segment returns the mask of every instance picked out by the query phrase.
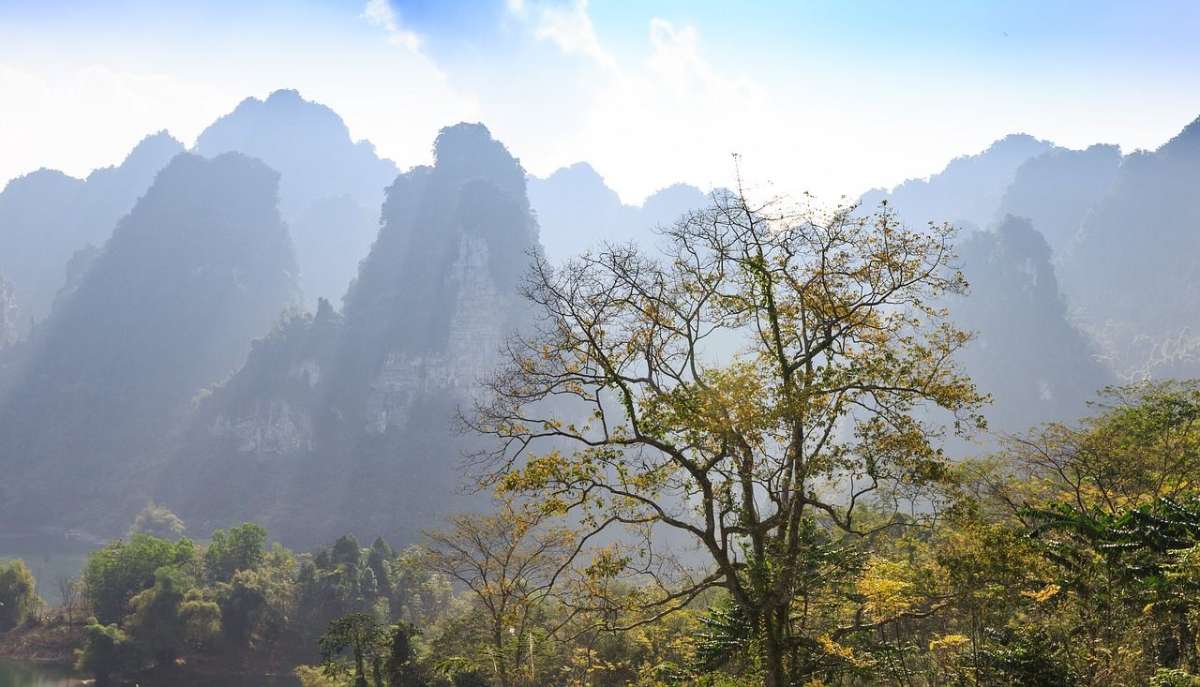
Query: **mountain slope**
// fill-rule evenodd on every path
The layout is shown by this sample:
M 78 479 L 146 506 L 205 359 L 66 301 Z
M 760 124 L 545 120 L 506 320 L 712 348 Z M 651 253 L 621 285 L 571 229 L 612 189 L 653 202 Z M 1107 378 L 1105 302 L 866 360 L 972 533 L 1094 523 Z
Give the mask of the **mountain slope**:
M 1116 380 L 1098 361 L 1090 340 L 1069 321 L 1047 243 L 1028 220 L 1008 216 L 992 231 L 973 232 L 958 245 L 962 270 L 971 287 L 966 298 L 956 298 L 949 304 L 954 323 L 977 336 L 958 358 L 981 391 L 992 395 L 994 400 L 986 412 L 992 432 L 1016 433 L 1050 420 L 1071 421 L 1081 416 L 1097 391 Z
M 516 289 L 531 252 L 538 250 L 535 225 L 525 194 L 525 175 L 518 162 L 481 125 L 462 124 L 442 130 L 435 144 L 436 164 L 401 174 L 387 190 L 381 231 L 346 297 L 343 316 L 321 301 L 316 314 L 293 317 L 256 345 L 246 365 L 202 404 L 160 495 L 190 522 L 218 525 L 248 518 L 263 522 L 289 542 L 314 543 L 350 530 L 409 542 L 438 515 L 462 506 L 459 461 L 473 440 L 454 432 L 456 410 L 478 393 L 478 380 L 490 372 L 504 338 L 528 317 Z
M 176 157 L 119 225 L 79 282 L 35 335 L 29 358 L 7 398 L 0 399 L 0 470 L 7 476 L 0 489 L 0 520 L 94 528 L 113 527 L 145 505 L 148 480 L 161 463 L 172 434 L 200 389 L 234 371 L 243 361 L 250 340 L 267 331 L 282 309 L 295 302 L 295 268 L 289 238 L 275 208 L 277 175 L 261 163 L 235 154 L 210 160 L 187 154 Z
M 553 262 L 559 262 L 605 243 L 634 242 L 652 248 L 657 240 L 652 231 L 659 226 L 668 226 L 684 213 L 705 206 L 709 198 L 697 188 L 682 184 L 669 186 L 649 196 L 641 206 L 625 205 L 588 163 L 578 163 L 558 170 L 544 179 L 529 178 L 529 197 L 540 224 L 540 238 L 548 258 Z
M 1110 190 L 1117 177 L 1122 158 L 1118 146 L 1098 144 L 1083 150 L 1071 150 L 1057 147 L 1028 160 L 1019 167 L 1000 204 L 996 219 L 1011 215 L 1028 219 L 1044 236 L 1052 251 L 1056 262 L 1062 262 L 1073 249 L 1085 217 Z
M 183 146 L 163 131 L 142 140 L 120 165 L 96 170 L 83 181 L 56 171 L 43 169 L 11 181 L 0 194 L 0 269 L 11 281 L 26 318 L 41 320 L 47 316 L 55 296 L 65 281 L 65 267 L 72 254 L 90 244 L 99 245 L 109 238 L 118 219 L 128 212 L 168 161 L 183 150 Z
M 1138 151 L 1123 159 L 1111 188 L 1085 217 L 1074 251 L 1063 266 L 1063 281 L 1087 329 L 1100 341 L 1111 366 L 1124 378 L 1177 376 L 1190 377 L 1200 374 L 1200 313 L 1195 306 L 1200 300 L 1200 265 L 1195 258 L 1200 248 L 1200 208 L 1195 201 L 1196 188 L 1200 188 L 1200 118 L 1154 152 Z
M 1023 134 L 1012 134 L 995 142 L 983 152 L 954 159 L 940 172 L 925 179 L 914 179 L 903 182 L 892 190 L 874 189 L 864 194 L 860 202 L 869 211 L 886 199 L 903 221 L 911 227 L 919 227 L 931 222 L 938 224 L 949 222 L 962 226 L 987 227 L 994 219 L 1002 197 L 1020 166 L 1028 160 L 1049 150 L 1053 144 Z
M 354 142 L 343 120 L 329 107 L 303 99 L 295 90 L 277 90 L 263 100 L 248 97 L 231 112 L 218 119 L 198 136 L 194 152 L 209 157 L 233 150 L 259 159 L 280 173 L 280 213 L 291 226 L 305 294 L 311 308 L 319 298 L 340 299 L 352 279 L 359 261 L 364 258 L 378 230 L 378 212 L 384 191 L 398 173 L 392 161 L 379 158 L 369 141 Z

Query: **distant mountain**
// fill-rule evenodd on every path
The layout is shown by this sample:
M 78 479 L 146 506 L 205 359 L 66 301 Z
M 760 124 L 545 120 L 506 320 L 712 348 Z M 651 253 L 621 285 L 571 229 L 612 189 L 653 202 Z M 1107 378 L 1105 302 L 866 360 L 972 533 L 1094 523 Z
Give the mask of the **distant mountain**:
M 343 120 L 326 106 L 303 99 L 296 90 L 278 90 L 263 100 L 249 98 L 201 132 L 193 151 L 206 157 L 236 151 L 259 159 L 280 173 L 280 212 L 292 228 L 304 292 L 310 307 L 315 307 L 318 298 L 338 299 L 344 294 L 360 260 L 364 258 L 378 230 L 378 212 L 386 188 L 398 174 L 392 161 L 379 158 L 369 141 L 354 142 Z
M 1156 151 L 1138 151 L 1124 158 L 1110 188 L 1083 219 L 1075 248 L 1063 266 L 1063 281 L 1085 327 L 1101 344 L 1110 365 L 1125 378 L 1200 375 L 1200 265 L 1200 206 L 1196 201 L 1196 191 L 1200 186 L 1200 118 Z
M 316 314 L 291 317 L 255 346 L 245 366 L 201 405 L 160 497 L 201 528 L 251 518 L 264 523 L 290 542 L 313 543 L 350 530 L 410 541 L 439 515 L 462 505 L 460 459 L 474 439 L 454 433 L 456 410 L 478 393 L 478 380 L 490 373 L 506 335 L 527 321 L 528 314 L 516 288 L 533 253 L 538 250 L 536 225 L 526 197 L 525 175 L 516 159 L 479 124 L 461 124 L 442 130 L 435 144 L 436 164 L 401 174 L 387 190 L 381 231 L 346 297 L 343 315 L 321 300 Z
M 50 319 L 37 330 L 26 362 L 0 409 L 0 521 L 113 529 L 115 522 L 123 526 L 146 501 L 149 482 L 167 454 L 171 437 L 189 411 L 191 401 L 206 386 L 229 375 L 243 363 L 251 340 L 268 331 L 283 309 L 296 302 L 295 267 L 290 241 L 276 208 L 278 175 L 260 162 L 233 153 L 210 160 L 186 154 L 175 157 L 95 255 L 73 289 L 66 291 Z
M 1051 420 L 1071 421 L 1080 417 L 1098 390 L 1115 381 L 1113 374 L 1097 361 L 1092 342 L 1070 322 L 1055 273 L 1048 244 L 1028 220 L 1008 216 L 992 231 L 972 231 L 957 247 L 962 270 L 970 285 L 970 293 L 964 298 L 954 298 L 949 304 L 954 323 L 977 336 L 959 356 L 960 362 L 982 392 L 992 394 L 994 401 L 986 411 L 991 431 L 1012 434 Z
M 1025 161 L 1016 171 L 1015 177 L 1005 192 L 997 213 L 998 220 L 1010 215 L 1029 219 L 1045 238 L 1058 262 L 1064 261 L 1074 248 L 1082 224 L 1087 215 L 1109 192 L 1117 177 L 1122 158 L 1118 146 L 1097 144 L 1083 150 L 1072 150 L 1056 147 Z
M 0 271 L 10 279 L 26 319 L 42 320 L 47 316 L 55 296 L 65 281 L 65 264 L 74 253 L 88 244 L 100 245 L 110 236 L 117 221 L 130 210 L 168 161 L 183 150 L 183 146 L 164 131 L 142 140 L 120 165 L 95 170 L 83 181 L 53 170 L 42 169 L 11 181 L 0 194 Z M 29 328 L 23 325 L 22 334 Z
M 16 300 L 16 296 L 10 283 L 0 274 L 0 350 L 4 349 L 13 344 L 17 341 L 20 324 L 20 312 Z
M 931 223 L 949 222 L 961 226 L 985 228 L 994 221 L 1003 196 L 1023 163 L 1052 149 L 1052 144 L 1025 134 L 1012 134 L 995 142 L 983 152 L 954 159 L 941 171 L 925 179 L 907 180 L 891 190 L 874 189 L 864 194 L 860 201 L 866 210 L 872 210 L 886 199 L 906 224 L 915 228 Z
M 529 178 L 529 197 L 540 224 L 540 238 L 548 258 L 553 262 L 559 262 L 605 243 L 620 243 L 635 242 L 647 247 L 653 247 L 658 239 L 653 232 L 656 227 L 668 226 L 686 212 L 707 206 L 709 197 L 697 188 L 683 184 L 675 184 L 653 194 L 640 206 L 625 205 L 588 163 L 577 163 L 558 170 L 544 179 Z

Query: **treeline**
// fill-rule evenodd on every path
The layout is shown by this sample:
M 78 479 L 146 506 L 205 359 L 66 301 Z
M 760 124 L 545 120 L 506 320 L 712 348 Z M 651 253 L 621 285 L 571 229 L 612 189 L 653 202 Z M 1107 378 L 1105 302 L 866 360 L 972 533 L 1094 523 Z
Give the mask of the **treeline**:
M 397 552 L 380 539 L 367 548 L 348 536 L 315 553 L 298 554 L 268 542 L 267 532 L 252 524 L 214 533 L 206 545 L 173 536 L 170 514 L 150 508 L 137 525 L 161 534 L 138 533 L 91 553 L 77 587 L 80 595 L 47 616 L 36 596 L 34 578 L 20 561 L 0 566 L 0 631 L 53 622 L 84 624 L 76 665 L 102 683 L 191 663 L 296 670 L 304 685 L 438 686 L 762 684 L 760 648 L 745 613 L 726 591 L 714 588 L 665 615 L 656 610 L 662 589 L 628 583 L 621 571 L 626 561 L 615 544 L 579 565 L 580 530 L 556 526 L 541 512 L 506 501 L 493 513 L 458 516 L 421 546 Z M 830 523 L 814 518 L 805 556 L 806 571 L 787 664 L 792 685 L 1196 685 L 1200 679 L 1200 498 L 1194 481 L 1200 467 L 1200 384 L 1175 382 L 1113 389 L 1098 415 L 1078 426 L 1050 425 L 1017 440 L 993 460 L 960 464 L 940 480 L 935 518 L 873 521 L 871 536 L 838 535 Z

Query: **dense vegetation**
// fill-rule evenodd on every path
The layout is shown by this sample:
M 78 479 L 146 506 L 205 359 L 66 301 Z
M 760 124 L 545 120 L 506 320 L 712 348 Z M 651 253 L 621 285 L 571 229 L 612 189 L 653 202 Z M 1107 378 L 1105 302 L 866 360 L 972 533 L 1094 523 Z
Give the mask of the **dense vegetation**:
M 348 535 L 313 553 L 297 554 L 277 544 L 255 523 L 213 532 L 205 543 L 180 537 L 185 523 L 155 502 L 135 518 L 130 535 L 93 552 L 65 608 L 42 612 L 31 575 L 20 563 L 0 569 L 0 622 L 28 633 L 41 626 L 78 624 L 76 664 L 103 684 L 188 671 L 292 671 L 308 687 L 611 685 L 1189 685 L 1200 679 L 1200 495 L 1200 383 L 1172 381 L 1109 388 L 1082 422 L 1046 424 L 1011 438 L 986 460 L 951 460 L 940 444 L 950 431 L 968 434 L 982 426 L 983 398 L 951 360 L 969 340 L 940 305 L 966 286 L 953 266 L 952 227 L 905 230 L 886 206 L 869 218 L 852 207 L 826 213 L 766 204 L 728 192 L 663 235 L 674 250 L 662 261 L 631 245 L 591 253 L 556 269 L 539 260 L 524 293 L 542 318 L 507 346 L 509 355 L 466 423 L 492 440 L 475 457 L 475 477 L 495 494 L 491 509 L 451 517 L 423 534 L 421 544 L 397 551 L 380 538 L 367 548 Z M 708 338 L 739 341 L 736 356 L 706 356 Z M 1028 229 L 1016 224 L 1001 238 L 1017 242 Z
M 1112 389 L 1091 419 L 1074 426 L 1051 424 L 1017 440 L 991 460 L 949 466 L 931 484 L 927 512 L 886 514 L 876 507 L 862 514 L 867 535 L 846 532 L 821 512 L 808 518 L 794 586 L 784 685 L 1191 685 L 1200 668 L 1200 498 L 1193 483 L 1200 457 L 1200 385 L 1164 382 Z M 309 555 L 267 545 L 267 533 L 253 524 L 214 533 L 207 544 L 137 533 L 93 553 L 82 576 L 74 623 L 87 615 L 77 665 L 103 680 L 190 665 L 286 670 L 295 665 L 305 685 L 751 685 L 764 683 L 764 647 L 747 608 L 724 588 L 709 589 L 668 615 L 657 612 L 664 589 L 617 572 L 631 564 L 624 544 L 610 543 L 585 560 L 574 556 L 587 532 L 511 499 L 491 513 L 458 516 L 419 546 L 396 552 L 381 540 L 366 548 L 349 536 Z M 29 573 L 18 563 L 0 567 L 0 628 L 69 622 L 62 613 L 40 610 Z

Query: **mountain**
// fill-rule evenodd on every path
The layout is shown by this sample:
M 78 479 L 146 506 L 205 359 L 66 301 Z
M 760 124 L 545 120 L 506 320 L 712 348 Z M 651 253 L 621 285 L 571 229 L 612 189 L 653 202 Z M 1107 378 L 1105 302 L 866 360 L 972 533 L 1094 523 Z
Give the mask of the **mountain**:
M 1195 201 L 1196 188 L 1200 188 L 1200 118 L 1156 151 L 1138 151 L 1125 157 L 1109 190 L 1084 218 L 1073 253 L 1063 266 L 1063 280 L 1084 325 L 1100 343 L 1110 365 L 1124 378 L 1161 377 L 1192 377 L 1200 375 L 1200 313 L 1195 306 L 1200 300 L 1200 264 L 1194 259 L 1200 249 L 1200 208 Z
M 983 152 L 954 159 L 940 172 L 925 179 L 914 179 L 903 182 L 890 191 L 875 188 L 861 196 L 860 203 L 867 210 L 872 210 L 885 199 L 908 226 L 913 227 L 950 222 L 960 226 L 987 227 L 994 221 L 1003 196 L 1023 163 L 1052 149 L 1052 144 L 1025 134 L 1011 134 L 993 143 Z
M 504 338 L 528 320 L 528 311 L 516 288 L 537 245 L 537 226 L 527 201 L 525 174 L 518 162 L 481 124 L 461 124 L 442 130 L 435 143 L 435 165 L 406 171 L 387 189 L 380 232 L 344 300 L 342 315 L 321 300 L 315 314 L 294 315 L 255 345 L 246 365 L 202 403 L 159 497 L 200 528 L 248 519 L 263 522 L 289 542 L 314 543 L 351 530 L 408 542 L 439 515 L 463 506 L 460 460 L 474 440 L 454 432 L 457 408 L 469 404 L 495 363 Z
M 684 213 L 707 205 L 709 197 L 697 188 L 682 184 L 672 185 L 649 196 L 641 206 L 625 205 L 588 163 L 577 163 L 556 171 L 544 179 L 532 177 L 528 180 L 530 202 L 536 213 L 540 227 L 540 238 L 550 262 L 559 262 L 605 243 L 635 242 L 651 248 L 657 240 L 652 231 L 659 226 L 668 226 Z
M 344 121 L 329 107 L 303 99 L 296 90 L 277 90 L 263 100 L 248 98 L 204 130 L 197 139 L 193 152 L 210 157 L 233 150 L 259 159 L 280 173 L 280 211 L 292 229 L 306 300 L 312 308 L 320 297 L 340 299 L 378 232 L 378 212 L 385 190 L 398 174 L 392 161 L 379 158 L 369 141 L 354 142 Z
M 96 170 L 83 180 L 70 177 L 58 171 L 43 169 L 10 181 L 0 194 L 0 271 L 10 279 L 26 320 L 42 320 L 48 315 L 55 296 L 65 281 L 64 266 L 74 253 L 89 244 L 99 245 L 109 238 L 117 221 L 130 210 L 168 161 L 183 150 L 183 146 L 164 131 L 143 139 L 120 165 Z M 22 335 L 28 332 L 27 321 L 21 328 Z
M 4 349 L 16 342 L 18 338 L 18 330 L 20 326 L 20 316 L 15 294 L 10 282 L 0 275 L 0 350 Z
M 986 412 L 992 432 L 1018 433 L 1049 420 L 1071 421 L 1080 417 L 1097 391 L 1116 379 L 1097 359 L 1091 341 L 1070 322 L 1051 259 L 1051 249 L 1043 237 L 1027 219 L 1008 216 L 992 231 L 973 231 L 957 246 L 961 268 L 971 287 L 968 295 L 948 303 L 955 325 L 977 335 L 959 355 L 959 361 L 983 393 L 991 394 L 994 400 Z
M 1058 262 L 1062 262 L 1074 248 L 1082 224 L 1086 216 L 1110 190 L 1117 177 L 1122 158 L 1119 146 L 1098 144 L 1081 151 L 1056 147 L 1025 161 L 1017 170 L 1000 203 L 996 219 L 1010 215 L 1029 219 L 1045 238 Z
M 243 363 L 251 340 L 268 331 L 283 309 L 296 302 L 295 267 L 288 233 L 276 210 L 278 175 L 260 162 L 232 153 L 209 160 L 183 153 L 175 157 L 97 253 L 44 325 L 35 331 L 28 359 L 6 398 L 0 400 L 0 470 L 6 477 L 0 485 L 0 522 L 116 530 L 146 503 L 148 486 L 194 398 L 206 386 L 229 375 Z

